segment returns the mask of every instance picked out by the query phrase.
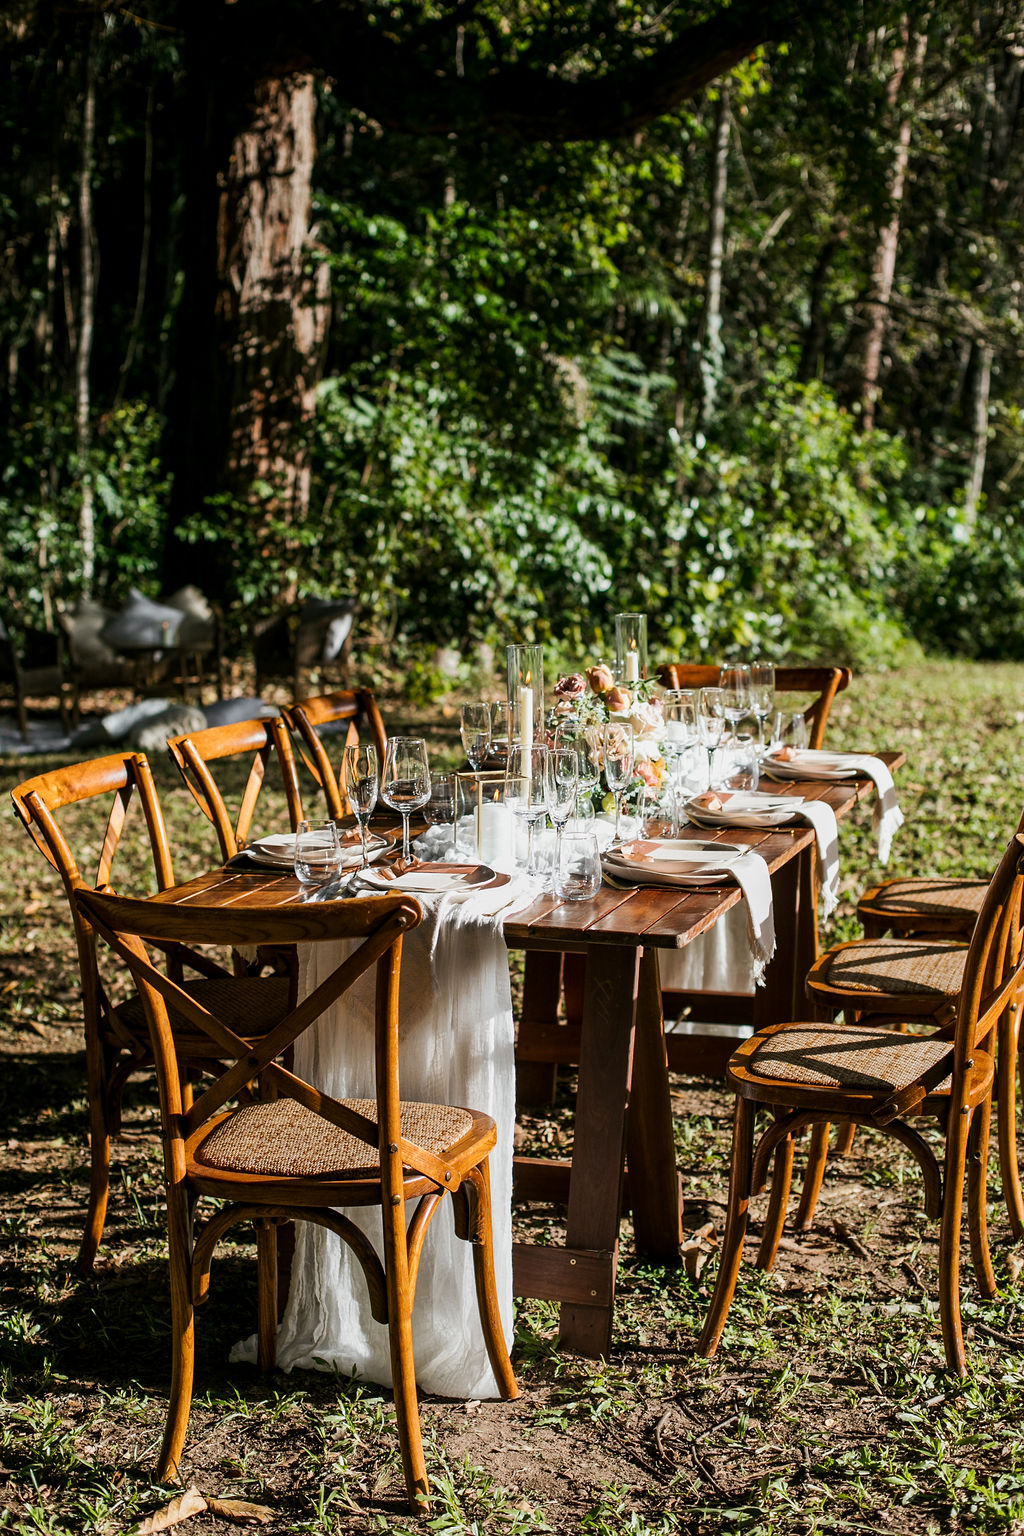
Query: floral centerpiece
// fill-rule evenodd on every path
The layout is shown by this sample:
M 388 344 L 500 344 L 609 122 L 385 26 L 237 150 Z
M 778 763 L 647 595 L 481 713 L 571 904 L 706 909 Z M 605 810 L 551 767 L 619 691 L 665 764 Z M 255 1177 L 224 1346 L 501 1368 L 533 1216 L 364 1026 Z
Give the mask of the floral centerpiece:
M 662 706 L 656 679 L 644 679 L 626 686 L 617 684 L 610 669 L 602 664 L 587 669 L 586 674 L 576 673 L 560 677 L 553 691 L 554 700 L 550 723 L 553 736 L 560 725 L 574 723 L 592 736 L 602 777 L 594 796 L 599 808 L 609 811 L 615 804 L 604 778 L 603 761 L 603 734 L 605 725 L 618 723 L 632 727 L 634 735 L 634 777 L 622 800 L 635 814 L 659 799 L 667 771 L 662 751 Z

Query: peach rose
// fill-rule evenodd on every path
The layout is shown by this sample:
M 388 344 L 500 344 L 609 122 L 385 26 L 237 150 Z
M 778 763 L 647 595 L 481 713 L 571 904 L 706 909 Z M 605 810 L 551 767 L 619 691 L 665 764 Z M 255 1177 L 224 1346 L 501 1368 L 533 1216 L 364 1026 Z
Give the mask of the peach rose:
M 592 690 L 599 695 L 604 693 L 614 685 L 614 677 L 610 669 L 604 663 L 587 669 L 587 680 Z
M 611 685 L 604 693 L 604 702 L 609 711 L 613 713 L 621 713 L 631 708 L 632 698 L 627 690 Z

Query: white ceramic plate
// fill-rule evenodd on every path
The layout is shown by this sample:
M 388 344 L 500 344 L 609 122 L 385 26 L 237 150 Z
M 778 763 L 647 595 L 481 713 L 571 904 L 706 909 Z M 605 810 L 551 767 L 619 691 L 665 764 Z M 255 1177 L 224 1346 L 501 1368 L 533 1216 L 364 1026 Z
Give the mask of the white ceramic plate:
M 403 873 L 392 867 L 370 870 L 360 877 L 360 885 L 381 890 L 402 890 L 411 893 L 435 894 L 456 891 L 471 891 L 508 883 L 510 877 L 485 865 L 467 865 L 437 863 L 420 865 Z
M 780 760 L 768 754 L 763 761 L 763 769 L 767 776 L 779 780 L 843 780 L 858 777 L 860 771 L 837 756 L 825 753 L 819 754 L 799 753 L 791 760 Z

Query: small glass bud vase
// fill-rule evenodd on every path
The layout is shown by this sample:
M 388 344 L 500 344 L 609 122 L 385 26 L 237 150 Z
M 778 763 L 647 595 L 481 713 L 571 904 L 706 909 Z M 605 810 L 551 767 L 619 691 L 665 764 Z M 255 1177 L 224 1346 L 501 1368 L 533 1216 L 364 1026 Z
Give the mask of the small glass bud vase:
M 647 676 L 647 615 L 640 613 L 620 613 L 615 616 L 616 670 L 617 681 L 627 685 L 637 683 Z
M 543 667 L 543 652 L 541 646 L 511 645 L 507 647 L 508 669 L 508 692 L 510 745 L 514 744 L 528 748 L 545 743 L 545 729 Z

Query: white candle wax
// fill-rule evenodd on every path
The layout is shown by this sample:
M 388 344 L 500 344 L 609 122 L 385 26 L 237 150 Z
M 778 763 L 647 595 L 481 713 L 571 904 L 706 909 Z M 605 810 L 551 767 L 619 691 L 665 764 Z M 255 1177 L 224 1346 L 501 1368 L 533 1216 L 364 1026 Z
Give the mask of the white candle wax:
M 503 804 L 485 802 L 479 809 L 478 856 L 482 862 L 498 869 L 510 870 L 514 862 L 513 829 L 513 818 L 511 810 Z
M 635 682 L 639 681 L 639 659 L 637 651 L 632 649 L 627 652 L 625 659 L 625 665 L 624 680 L 628 682 Z
M 533 688 L 526 686 L 521 686 L 518 697 L 520 716 L 520 739 L 524 752 L 524 772 L 529 776 L 530 772 L 529 753 L 533 746 L 534 734 L 533 709 Z

